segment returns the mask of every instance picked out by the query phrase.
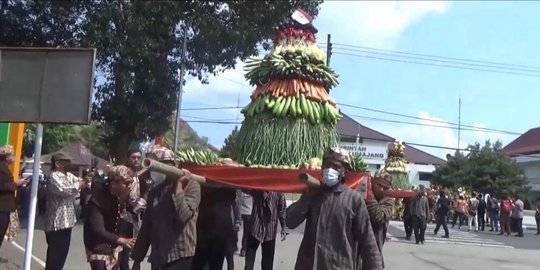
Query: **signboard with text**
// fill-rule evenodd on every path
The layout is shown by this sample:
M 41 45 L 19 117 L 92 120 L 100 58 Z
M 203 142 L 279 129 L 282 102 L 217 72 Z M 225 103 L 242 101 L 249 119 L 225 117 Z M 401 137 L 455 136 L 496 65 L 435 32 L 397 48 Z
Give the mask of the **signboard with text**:
M 345 142 L 341 142 L 340 147 L 348 151 L 352 154 L 359 154 L 362 159 L 367 159 L 380 160 L 384 161 L 387 157 L 387 147 L 386 143 L 378 145 L 373 144 L 357 143 Z

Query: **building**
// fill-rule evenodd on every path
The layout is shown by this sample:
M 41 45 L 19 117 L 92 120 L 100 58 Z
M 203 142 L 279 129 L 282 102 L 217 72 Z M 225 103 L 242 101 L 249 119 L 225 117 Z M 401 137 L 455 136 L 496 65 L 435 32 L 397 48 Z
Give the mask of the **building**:
M 526 177 L 531 187 L 531 192 L 530 194 L 531 198 L 540 200 L 540 127 L 529 130 L 504 147 L 503 150 L 506 154 L 510 155 L 523 170 Z
M 378 170 L 384 165 L 387 154 L 388 145 L 396 140 L 395 139 L 382 133 L 369 128 L 359 123 L 350 117 L 344 114 L 342 119 L 338 122 L 337 126 L 341 139 L 341 147 L 348 150 L 352 153 L 357 153 L 361 155 L 363 160 L 368 164 L 369 170 L 372 174 Z M 409 163 L 407 166 L 409 170 L 409 179 L 411 184 L 416 186 L 420 184 L 428 185 L 436 165 L 444 164 L 446 161 L 409 145 L 406 145 L 405 152 L 405 158 Z

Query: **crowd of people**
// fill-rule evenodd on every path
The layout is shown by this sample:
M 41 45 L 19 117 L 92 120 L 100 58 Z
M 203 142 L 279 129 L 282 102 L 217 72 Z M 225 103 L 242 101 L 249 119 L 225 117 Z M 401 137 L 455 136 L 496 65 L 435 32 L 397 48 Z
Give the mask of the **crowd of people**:
M 457 224 L 459 230 L 463 226 L 467 226 L 467 231 L 485 231 L 488 226 L 490 232 L 497 232 L 501 235 L 509 236 L 512 232 L 516 233 L 515 237 L 523 237 L 523 225 L 524 203 L 518 195 L 510 196 L 499 199 L 492 195 L 473 192 L 468 192 L 461 188 L 452 193 L 445 189 L 439 186 L 432 186 L 428 189 L 421 185 L 418 189 L 423 197 L 420 210 L 417 204 L 414 204 L 414 198 L 411 198 L 395 201 L 393 217 L 397 219 L 403 220 L 406 233 L 406 237 L 409 241 L 415 226 L 415 222 L 420 222 L 419 237 L 416 241 L 422 243 L 425 231 L 424 216 L 426 219 L 426 223 L 433 222 L 436 224 L 434 232 L 436 236 L 442 226 L 444 233 L 443 238 L 449 238 L 448 223 L 454 228 Z M 537 235 L 540 235 L 540 200 L 535 207 L 535 215 L 537 227 Z
M 176 180 L 162 173 L 141 169 L 143 154 L 139 149 L 128 150 L 126 163 L 112 165 L 105 174 L 88 169 L 81 179 L 70 172 L 70 157 L 64 153 L 56 153 L 51 158 L 51 171 L 46 177 L 45 233 L 47 245 L 46 270 L 58 270 L 63 269 L 70 250 L 72 231 L 77 221 L 75 202 L 78 197 L 82 208 L 80 218 L 84 218 L 83 237 L 87 260 L 93 270 L 140 269 L 141 263 L 147 256 L 152 269 L 222 269 L 226 262 L 228 269 L 234 269 L 234 255 L 237 251 L 245 260 L 245 270 L 253 269 L 258 248 L 262 249 L 261 269 L 267 270 L 273 269 L 276 240 L 285 241 L 289 231 L 305 223 L 305 231 L 298 253 L 295 269 L 384 269 L 382 250 L 386 237 L 386 230 L 392 214 L 393 199 L 386 197 L 384 191 L 390 188 L 392 181 L 390 174 L 381 174 L 374 178 L 366 196 L 344 185 L 346 171 L 351 170 L 349 154 L 344 150 L 336 148 L 327 150 L 323 159 L 323 177 L 320 188 L 311 189 L 303 194 L 299 200 L 287 207 L 283 193 L 258 190 L 238 190 L 231 187 L 219 187 L 199 184 L 186 169 L 183 176 Z M 28 183 L 28 179 L 14 181 L 7 167 L 14 162 L 12 147 L 0 147 L 0 230 L 2 238 L 15 206 L 15 189 Z M 156 145 L 145 156 L 171 166 L 177 166 L 172 150 Z M 238 233 L 243 228 L 242 239 L 238 239 Z M 130 268 L 130 257 L 133 262 Z

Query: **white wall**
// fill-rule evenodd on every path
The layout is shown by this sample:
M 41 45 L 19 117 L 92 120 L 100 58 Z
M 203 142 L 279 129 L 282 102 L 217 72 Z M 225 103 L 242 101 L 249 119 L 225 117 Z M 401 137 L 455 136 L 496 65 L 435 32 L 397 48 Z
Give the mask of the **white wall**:
M 409 181 L 412 185 L 417 186 L 421 184 L 427 187 L 431 184 L 430 183 L 429 181 L 420 181 L 419 178 L 419 174 L 420 172 L 431 173 L 436 170 L 434 165 L 414 164 L 407 164 L 407 168 L 409 171 Z
M 540 191 L 540 158 L 526 157 L 516 157 L 518 158 L 514 158 L 520 167 L 524 170 L 524 174 L 528 181 L 529 181 L 529 185 L 531 186 L 531 191 Z

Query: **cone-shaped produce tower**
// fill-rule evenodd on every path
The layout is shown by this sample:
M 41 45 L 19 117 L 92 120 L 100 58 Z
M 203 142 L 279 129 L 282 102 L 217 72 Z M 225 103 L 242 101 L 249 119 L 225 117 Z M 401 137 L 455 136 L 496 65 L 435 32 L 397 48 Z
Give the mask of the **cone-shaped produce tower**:
M 411 185 L 409 181 L 408 172 L 404 153 L 405 147 L 402 143 L 398 142 L 394 142 L 392 146 L 389 147 L 387 160 L 386 158 L 385 165 L 384 170 L 392 175 L 393 183 L 393 187 L 397 189 L 410 189 Z
M 272 52 L 261 59 L 250 59 L 246 64 L 246 78 L 256 87 L 251 96 L 251 101 L 242 111 L 245 117 L 237 139 L 235 158 L 241 163 L 268 165 L 296 165 L 314 157 L 322 157 L 325 148 L 338 146 L 339 136 L 336 129 L 336 123 L 341 117 L 335 102 L 328 94 L 330 90 L 338 84 L 336 73 L 326 65 L 326 54 L 315 44 L 315 35 L 317 31 L 309 21 L 290 19 L 280 25 L 274 38 Z

